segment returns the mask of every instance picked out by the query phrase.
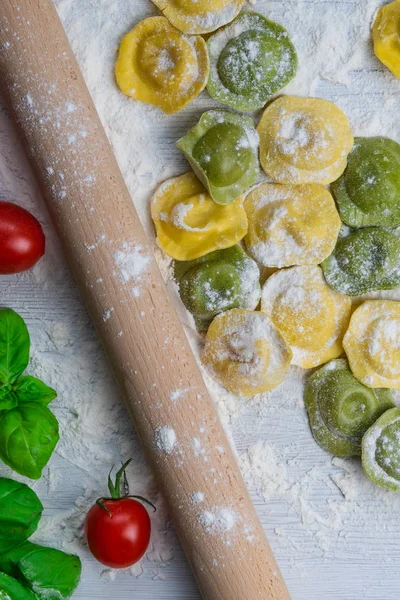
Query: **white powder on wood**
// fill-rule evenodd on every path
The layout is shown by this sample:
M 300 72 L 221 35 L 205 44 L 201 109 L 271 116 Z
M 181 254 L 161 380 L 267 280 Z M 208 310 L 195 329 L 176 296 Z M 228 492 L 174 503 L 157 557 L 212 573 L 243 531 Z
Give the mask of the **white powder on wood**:
M 155 433 L 155 446 L 158 451 L 167 454 L 171 454 L 173 451 L 177 443 L 177 439 L 175 431 L 171 427 L 162 426 L 157 429 Z

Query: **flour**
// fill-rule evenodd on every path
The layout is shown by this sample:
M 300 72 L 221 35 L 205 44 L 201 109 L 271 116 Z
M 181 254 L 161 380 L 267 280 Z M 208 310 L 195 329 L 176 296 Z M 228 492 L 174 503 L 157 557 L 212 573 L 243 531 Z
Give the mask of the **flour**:
M 167 454 L 171 454 L 176 446 L 177 440 L 175 431 L 169 427 L 160 427 L 156 430 L 155 437 L 155 444 L 157 451 Z
M 123 284 L 134 284 L 130 291 L 134 297 L 139 297 L 141 293 L 141 289 L 140 285 L 145 274 L 146 270 L 150 263 L 150 257 L 145 252 L 142 246 L 131 243 L 124 242 L 121 249 L 115 253 L 114 260 L 121 280 Z
M 205 497 L 204 493 L 200 492 L 195 492 L 192 496 L 192 500 L 194 504 L 200 504 L 203 502 L 204 502 Z
M 218 534 L 230 532 L 235 526 L 237 524 L 238 518 L 233 509 L 226 507 L 222 508 L 218 508 L 211 511 L 207 510 L 200 513 L 199 517 L 199 521 L 206 531 L 207 533 L 212 534 L 216 533 Z
M 210 226 L 209 224 L 202 228 L 192 227 L 187 224 L 185 220 L 190 212 L 195 206 L 191 203 L 188 204 L 184 203 L 180 203 L 175 205 L 171 212 L 171 222 L 176 228 L 181 229 L 192 232 L 198 232 L 207 231 Z M 199 198 L 200 198 L 200 203 L 205 196 L 201 194 Z M 162 220 L 168 221 L 168 218 Z

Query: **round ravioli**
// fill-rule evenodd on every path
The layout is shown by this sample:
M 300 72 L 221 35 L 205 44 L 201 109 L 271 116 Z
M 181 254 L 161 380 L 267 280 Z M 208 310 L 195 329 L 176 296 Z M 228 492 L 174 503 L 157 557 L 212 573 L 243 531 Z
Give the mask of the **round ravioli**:
M 231 22 L 239 13 L 243 5 L 245 0 L 152 0 L 157 7 L 162 10 L 164 14 L 172 24 L 183 32 L 189 34 L 199 34 L 211 32 Z
M 371 138 L 356 138 L 354 147 L 348 158 L 348 165 L 342 176 L 332 184 L 332 190 L 337 202 L 342 220 L 351 227 L 358 228 L 372 226 L 392 227 L 400 224 L 400 145 L 391 139 L 379 137 Z
M 323 186 L 318 184 L 288 185 L 264 183 L 253 189 L 245 199 L 245 208 L 249 222 L 249 230 L 245 240 L 247 249 L 253 258 L 263 266 L 280 268 L 297 265 L 317 265 L 330 255 L 335 246 L 340 229 L 341 223 L 333 198 Z
M 317 266 L 300 266 L 276 272 L 266 281 L 262 291 L 261 310 L 267 314 L 282 333 L 293 350 L 293 364 L 306 368 L 315 367 L 341 355 L 343 351 L 342 340 L 348 326 L 351 310 L 351 303 L 350 299 L 337 293 L 328 286 L 324 280 L 321 268 Z
M 215 316 L 230 309 L 239 308 L 254 310 L 259 303 L 261 294 L 259 267 L 244 251 L 237 245 L 230 248 L 213 252 L 193 261 L 176 261 L 174 265 L 174 276 L 179 288 L 180 296 L 187 309 L 193 315 L 198 331 L 206 331 Z
M 362 463 L 364 471 L 371 481 L 382 488 L 396 493 L 400 493 L 400 408 L 396 407 L 385 412 L 367 432 L 363 438 L 362 451 Z
M 177 146 L 185 155 L 197 175 L 206 187 L 214 201 L 219 204 L 228 204 L 232 202 L 257 181 L 260 173 L 258 156 L 259 138 L 251 118 L 224 110 L 212 110 L 203 114 L 198 124 L 177 142 Z
M 337 456 L 350 456 L 361 455 L 361 442 L 365 433 L 383 413 L 394 406 L 392 395 L 389 390 L 375 390 L 362 385 L 353 375 L 346 360 L 338 359 L 329 362 L 311 375 L 307 382 L 305 393 L 305 402 L 314 438 L 323 449 Z
M 373 37 L 375 53 L 378 58 L 396 77 L 400 78 L 400 0 L 394 0 L 393 2 L 380 8 L 377 15 L 373 28 Z
M 263 115 L 259 125 L 261 163 L 266 173 L 278 182 L 298 184 L 305 183 L 319 183 L 325 185 L 334 181 L 346 170 L 347 156 L 353 145 L 353 138 L 347 117 L 337 106 L 328 101 L 319 99 L 284 96 L 276 100 L 268 106 Z
M 242 197 L 227 206 L 217 205 L 211 198 L 203 186 L 193 173 L 189 172 L 181 176 L 170 179 L 163 183 L 154 194 L 151 204 L 151 213 L 157 232 L 157 242 L 167 255 L 177 260 L 186 261 L 198 258 L 216 250 L 231 247 L 238 243 L 247 233 L 248 224 Z
M 208 41 L 208 45 L 210 57 L 210 76 L 207 88 L 210 95 L 220 102 L 241 111 L 252 111 L 263 107 L 269 98 L 288 84 L 295 76 L 298 64 L 297 54 L 286 30 L 279 24 L 271 21 L 259 14 L 246 12 L 239 15 L 233 23 L 214 34 Z
M 123 93 L 136 99 L 159 107 L 167 114 L 176 113 L 185 107 L 205 88 L 209 73 L 209 61 L 206 43 L 201 37 L 186 36 L 170 24 L 165 17 L 150 17 L 141 22 L 123 38 L 120 49 L 115 71 L 118 85 Z
M 322 266 L 327 283 L 334 289 L 343 294 L 355 296 L 371 292 L 375 290 L 389 290 L 400 286 L 400 232 L 378 228 L 365 228 L 353 232 L 344 237 L 340 238 L 334 251 L 324 262 Z
M 265 314 L 239 309 L 235 309 L 226 312 L 215 318 L 208 331 L 202 361 L 217 381 L 223 385 L 228 391 L 240 396 L 248 396 L 268 391 L 279 385 L 284 379 L 289 368 L 292 355 L 291 350 L 279 331 Z
M 371 387 L 400 389 L 400 302 L 388 300 L 372 300 L 364 303 L 356 310 L 352 316 L 348 330 L 344 338 L 343 345 L 349 360 L 350 366 L 355 377 L 365 385 Z

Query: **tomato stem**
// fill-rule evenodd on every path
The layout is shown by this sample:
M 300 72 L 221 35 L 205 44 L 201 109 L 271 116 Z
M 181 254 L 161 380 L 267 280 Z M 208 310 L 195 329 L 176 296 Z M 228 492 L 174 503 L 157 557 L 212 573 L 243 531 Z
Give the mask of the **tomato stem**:
M 125 477 L 126 473 L 126 469 L 133 459 L 131 457 L 126 463 L 122 465 L 121 469 L 116 473 L 115 484 L 112 480 L 111 476 L 114 466 L 112 468 L 109 474 L 108 481 L 108 485 L 110 493 L 112 499 L 119 499 L 125 497 L 129 494 L 129 487 L 127 481 Z M 121 482 L 124 475 L 125 491 L 128 493 L 122 494 L 121 491 Z
M 153 503 L 147 499 L 141 496 L 135 495 L 129 495 L 125 497 L 127 498 L 131 498 L 139 500 L 144 503 L 148 504 L 149 505 L 153 508 L 153 512 L 156 512 L 157 509 Z
M 156 512 L 156 508 L 153 503 L 142 496 L 134 495 L 129 495 L 129 487 L 126 473 L 126 469 L 133 459 L 132 458 L 123 464 L 119 471 L 116 474 L 115 481 L 114 483 L 111 476 L 114 466 L 111 468 L 108 478 L 108 486 L 111 498 L 101 498 L 95 503 L 108 513 L 111 518 L 112 514 L 104 504 L 105 501 L 117 501 L 126 498 L 130 498 L 138 500 L 152 507 L 154 512 Z
M 104 504 L 103 501 L 103 499 L 98 499 L 96 502 L 97 505 L 102 509 L 108 513 L 110 517 L 114 516 L 112 514 Z

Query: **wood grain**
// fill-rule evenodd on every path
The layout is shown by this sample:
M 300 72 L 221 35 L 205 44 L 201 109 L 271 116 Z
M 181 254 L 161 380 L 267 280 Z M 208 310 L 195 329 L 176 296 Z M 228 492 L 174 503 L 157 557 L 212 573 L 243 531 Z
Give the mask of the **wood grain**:
M 151 255 L 146 238 L 51 0 L 21 0 L 17 8 L 13 0 L 3 0 L 0 10 L 0 74 L 15 118 L 39 180 L 43 194 L 57 227 L 72 269 L 127 402 L 128 408 L 167 502 L 181 540 L 203 594 L 208 600 L 289 599 L 288 594 L 220 423 L 154 260 L 150 260 L 142 276 L 132 276 L 124 263 L 127 255 L 138 253 L 143 257 Z M 215 513 L 228 508 L 235 516 L 234 526 L 229 530 L 218 524 L 207 527 L 201 517 L 205 511 Z M 177 441 L 172 453 L 158 452 L 154 437 L 160 427 L 173 428 Z M 197 491 L 204 492 L 205 502 L 199 506 L 192 501 L 192 494 Z M 183 400 L 174 403 L 170 396 L 176 389 L 185 390 Z M 192 444 L 198 437 L 203 451 L 198 453 Z

